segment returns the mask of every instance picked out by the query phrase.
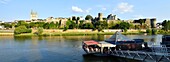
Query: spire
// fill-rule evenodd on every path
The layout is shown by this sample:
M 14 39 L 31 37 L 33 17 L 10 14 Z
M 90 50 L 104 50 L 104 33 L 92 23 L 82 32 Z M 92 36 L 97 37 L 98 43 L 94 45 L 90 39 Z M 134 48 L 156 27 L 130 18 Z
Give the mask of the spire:
M 31 14 L 34 14 L 34 12 L 35 11 L 31 10 Z

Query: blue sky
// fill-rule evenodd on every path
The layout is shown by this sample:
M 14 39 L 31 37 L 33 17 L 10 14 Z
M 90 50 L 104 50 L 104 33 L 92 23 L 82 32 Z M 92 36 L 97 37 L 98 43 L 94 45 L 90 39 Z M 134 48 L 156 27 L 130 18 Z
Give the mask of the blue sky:
M 12 21 L 19 19 L 24 19 L 29 20 L 30 18 L 30 11 L 33 10 L 37 12 L 38 12 L 38 17 L 44 19 L 48 17 L 63 17 L 80 16 L 84 16 L 84 17 L 89 14 L 93 16 L 94 17 L 96 17 L 99 12 L 103 13 L 105 17 L 110 14 L 114 14 L 121 19 L 127 20 L 129 19 L 148 18 L 153 18 L 153 17 L 157 18 L 157 22 L 161 22 L 166 19 L 170 19 L 170 3 L 169 5 L 170 0 L 163 1 L 161 0 L 122 0 L 0 0 L 0 20 L 7 22 Z

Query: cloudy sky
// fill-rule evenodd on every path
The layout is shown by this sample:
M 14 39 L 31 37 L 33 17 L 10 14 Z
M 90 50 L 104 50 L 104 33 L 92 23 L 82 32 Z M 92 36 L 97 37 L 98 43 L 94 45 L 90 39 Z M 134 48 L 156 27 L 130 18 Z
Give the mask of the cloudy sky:
M 56 17 L 65 17 L 78 16 L 82 16 L 84 17 L 89 14 L 93 16 L 94 17 L 96 17 L 99 12 L 103 13 L 105 18 L 106 17 L 110 14 L 114 14 L 118 16 L 121 19 L 127 20 L 129 19 L 148 18 L 157 18 L 158 22 L 161 22 L 166 19 L 170 19 L 170 3 L 169 5 L 170 0 L 164 0 L 166 1 L 158 0 L 0 0 L 0 20 L 8 22 L 9 21 L 11 21 L 19 19 L 25 19 L 29 20 L 30 18 L 30 11 L 33 10 L 37 12 L 38 12 L 38 17 L 41 18 L 46 18 L 51 16 Z

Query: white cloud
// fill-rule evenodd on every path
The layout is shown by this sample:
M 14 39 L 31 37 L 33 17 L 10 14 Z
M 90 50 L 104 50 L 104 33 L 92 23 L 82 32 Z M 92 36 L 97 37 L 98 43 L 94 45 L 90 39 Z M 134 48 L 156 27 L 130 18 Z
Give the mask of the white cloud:
M 82 9 L 76 6 L 72 6 L 72 11 L 77 13 L 81 13 L 84 12 Z
M 96 7 L 101 9 L 103 11 L 107 10 L 106 6 L 102 5 L 96 5 Z
M 5 4 L 6 4 L 11 0 L 0 0 L 0 3 Z
M 114 10 L 113 8 L 113 12 L 118 12 L 122 14 L 130 12 L 134 11 L 133 10 L 133 8 L 134 6 L 128 3 L 123 3 L 125 2 L 118 4 L 118 5 Z
M 134 19 L 140 19 L 145 17 L 142 15 L 134 15 L 134 17 L 133 15 Z
M 150 18 L 157 18 L 152 16 L 148 16 L 138 15 L 134 15 L 134 17 L 133 15 L 134 19 L 139 19 Z
M 102 9 L 103 11 L 107 10 L 107 8 L 103 7 Z
M 85 13 L 89 13 L 92 8 L 87 8 L 89 9 L 85 10 Z
M 89 13 L 92 8 L 87 8 L 89 9 L 83 10 L 83 9 L 76 6 L 72 6 L 72 11 L 76 13 Z

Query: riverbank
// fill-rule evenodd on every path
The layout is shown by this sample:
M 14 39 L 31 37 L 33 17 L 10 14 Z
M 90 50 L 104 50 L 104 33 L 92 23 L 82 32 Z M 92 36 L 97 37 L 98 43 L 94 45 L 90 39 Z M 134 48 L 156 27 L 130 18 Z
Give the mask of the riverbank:
M 70 29 L 66 31 L 64 31 L 60 29 L 47 29 L 49 30 L 45 29 L 44 29 L 42 34 L 38 35 L 37 32 L 38 31 L 34 29 L 33 28 L 32 33 L 27 33 L 15 35 L 12 31 L 14 30 L 7 30 L 9 31 L 5 30 L 3 31 L 1 30 L 0 32 L 0 36 L 15 36 L 13 35 L 18 36 L 78 36 L 82 35 L 80 36 L 87 35 L 112 35 L 117 31 L 122 31 L 119 29 L 115 30 L 117 29 L 112 30 L 114 29 L 106 30 L 101 31 L 103 32 L 94 31 L 90 29 Z M 125 33 L 126 32 L 122 32 L 122 34 L 127 35 L 143 35 L 145 31 L 146 30 L 140 30 L 142 31 L 136 30 L 129 30 Z
M 13 33 L 0 33 L 0 36 L 13 36 L 15 34 Z
M 40 35 L 35 34 L 31 33 L 22 34 L 16 35 L 14 36 L 82 36 L 95 35 L 112 35 L 116 32 L 75 32 L 77 33 L 73 32 L 62 32 L 60 33 L 44 33 Z M 143 35 L 143 33 L 131 32 L 127 32 L 129 33 L 123 33 L 121 34 L 128 35 Z

